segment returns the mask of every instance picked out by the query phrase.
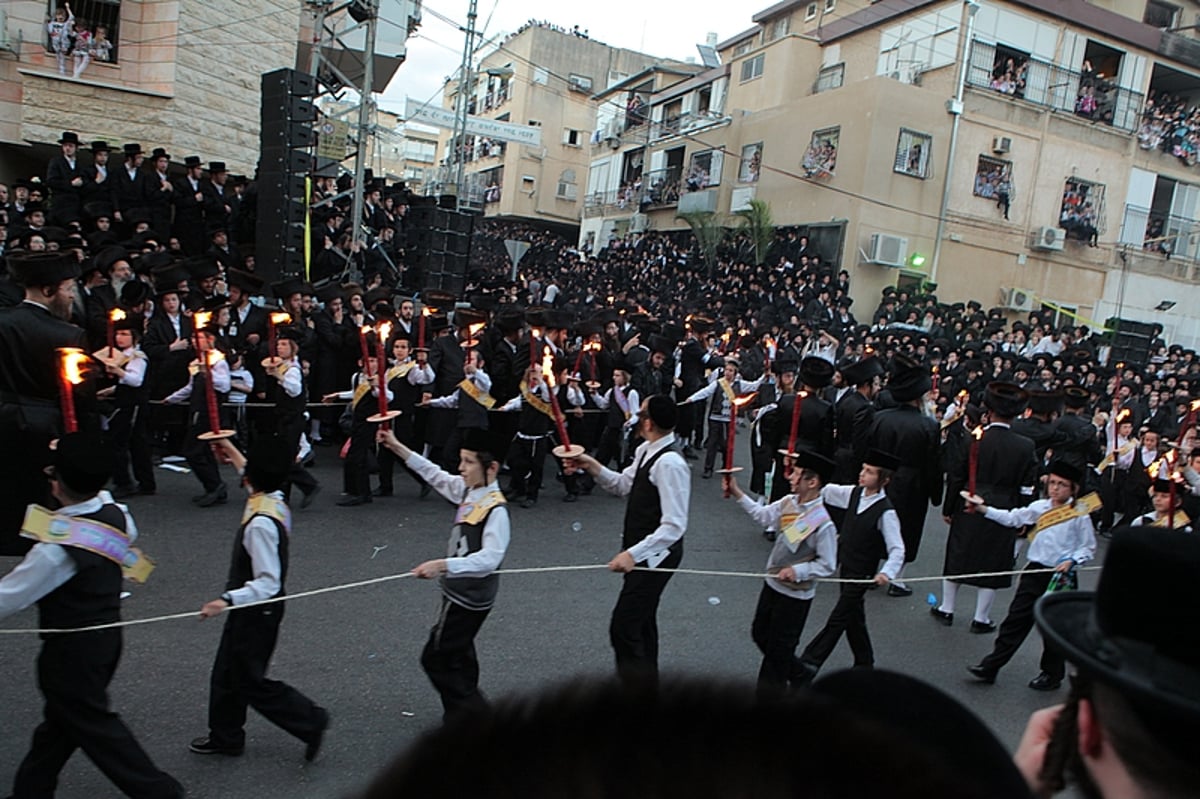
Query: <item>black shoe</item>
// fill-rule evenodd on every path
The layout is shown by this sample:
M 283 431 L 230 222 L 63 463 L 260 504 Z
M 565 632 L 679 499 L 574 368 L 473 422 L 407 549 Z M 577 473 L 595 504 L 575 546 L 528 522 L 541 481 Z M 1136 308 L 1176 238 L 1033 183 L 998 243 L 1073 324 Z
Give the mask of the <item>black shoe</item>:
M 789 682 L 791 688 L 801 688 L 810 684 L 815 678 L 819 670 L 818 666 L 798 659 L 795 663 Z
M 569 493 L 563 496 L 563 501 L 569 503 L 573 503 L 578 501 L 578 495 L 573 493 Z
M 997 674 L 997 670 L 988 668 L 980 664 L 967 667 L 967 671 L 979 681 L 990 685 L 995 683 Z
M 118 500 L 127 498 L 135 495 L 139 493 L 136 487 L 132 484 L 117 486 L 111 491 L 111 495 L 113 498 Z
M 713 476 L 713 469 L 705 469 L 702 474 L 702 479 L 709 479 Z
M 224 504 L 227 500 L 227 489 L 222 483 L 219 487 L 204 495 L 199 499 L 194 501 L 200 507 L 209 507 L 219 504 Z
M 201 494 L 192 496 L 191 498 L 191 502 L 197 504 L 204 500 L 208 495 L 206 492 Z
M 325 732 L 328 727 L 330 719 L 328 711 L 320 707 L 316 708 L 319 717 L 318 728 L 311 739 L 307 743 L 304 756 L 306 761 L 311 762 L 315 760 L 322 745 Z
M 189 746 L 190 751 L 197 754 L 208 755 L 219 754 L 234 757 L 243 755 L 244 750 L 244 746 L 222 746 L 214 743 L 209 736 L 205 736 L 192 740 Z
M 422 483 L 420 488 L 419 495 L 419 499 L 426 499 L 429 495 L 431 491 L 431 486 L 427 483 Z
M 525 509 L 529 509 L 535 507 L 537 503 L 537 499 L 534 497 L 527 497 L 520 503 L 520 507 Z
M 357 496 L 352 495 L 342 498 L 336 502 L 336 506 L 347 507 L 358 506 L 371 503 L 372 499 L 369 495 Z
M 887 595 L 891 597 L 907 597 L 913 595 L 913 590 L 909 587 L 900 585 L 893 581 L 888 585 Z
M 969 632 L 975 634 L 990 634 L 996 632 L 998 626 L 993 622 L 980 622 L 976 620 L 972 620 L 969 628 Z
M 932 606 L 930 609 L 930 615 L 942 624 L 946 626 L 952 626 L 954 618 L 954 614 L 945 612 L 936 606 Z
M 765 540 L 769 542 L 774 542 L 777 536 L 777 532 L 773 530 L 764 530 L 762 534 Z
M 688 446 L 683 449 L 682 453 L 685 458 L 689 460 L 694 460 L 698 459 L 699 455 L 692 447 Z
M 321 485 L 315 485 L 310 492 L 304 495 L 299 505 L 300 509 L 306 509 L 311 505 L 317 494 L 321 491 Z
M 1043 671 L 1027 684 L 1031 689 L 1039 691 L 1051 691 L 1060 688 L 1062 682 L 1062 678 L 1056 678 Z
M 389 488 L 378 487 L 372 491 L 372 497 L 393 497 L 393 489 L 389 487 Z

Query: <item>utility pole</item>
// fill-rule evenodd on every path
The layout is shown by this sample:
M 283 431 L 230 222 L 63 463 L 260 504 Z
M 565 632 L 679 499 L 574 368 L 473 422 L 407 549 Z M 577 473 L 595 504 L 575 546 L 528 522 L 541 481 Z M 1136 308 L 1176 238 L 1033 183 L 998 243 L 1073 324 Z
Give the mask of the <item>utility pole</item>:
M 465 145 L 467 124 L 469 113 L 469 103 L 474 75 L 473 64 L 477 14 L 477 0 L 470 0 L 466 27 L 461 29 L 466 34 L 462 60 L 459 73 L 459 82 L 455 110 L 455 123 L 452 134 L 451 147 L 455 163 L 453 189 L 457 199 L 458 209 L 462 209 L 464 203 L 466 150 Z
M 362 223 L 366 190 L 364 183 L 368 143 L 375 122 L 373 91 L 375 45 L 378 20 L 379 0 L 358 0 L 368 8 L 369 15 L 363 22 L 365 27 L 364 68 L 358 115 L 357 151 L 355 161 L 355 168 L 352 229 L 353 243 L 365 246 L 367 233 Z

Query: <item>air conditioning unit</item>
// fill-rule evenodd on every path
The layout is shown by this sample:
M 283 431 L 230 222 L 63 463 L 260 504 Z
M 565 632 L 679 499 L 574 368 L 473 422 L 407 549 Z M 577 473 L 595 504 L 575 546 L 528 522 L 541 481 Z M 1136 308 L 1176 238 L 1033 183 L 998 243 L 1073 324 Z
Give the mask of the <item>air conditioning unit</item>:
M 1032 249 L 1044 251 L 1063 251 L 1065 242 L 1066 232 L 1063 228 L 1044 226 L 1033 231 L 1030 245 Z
M 1005 154 L 1010 152 L 1012 145 L 1012 141 L 1011 137 L 1001 136 L 994 136 L 992 143 L 992 152 L 999 154 Z
M 634 233 L 639 233 L 647 231 L 649 227 L 649 217 L 647 214 L 637 213 L 630 218 L 629 232 Z
M 615 150 L 619 149 L 621 146 L 621 137 L 613 135 L 609 137 L 605 140 L 607 145 L 612 149 Z
M 1004 308 L 1017 311 L 1028 312 L 1034 310 L 1035 302 L 1033 294 L 1022 289 L 1014 288 L 1001 288 L 1001 304 Z
M 867 253 L 867 262 L 875 264 L 897 268 L 903 267 L 906 263 L 908 242 L 906 238 L 884 233 L 872 233 L 870 239 L 870 243 Z

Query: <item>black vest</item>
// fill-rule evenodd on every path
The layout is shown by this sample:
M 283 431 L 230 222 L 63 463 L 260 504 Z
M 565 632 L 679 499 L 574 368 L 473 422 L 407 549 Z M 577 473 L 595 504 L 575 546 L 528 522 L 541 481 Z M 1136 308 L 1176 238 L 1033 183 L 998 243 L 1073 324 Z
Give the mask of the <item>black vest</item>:
M 484 430 L 488 430 L 488 410 L 484 406 L 477 402 L 465 391 L 460 386 L 458 390 L 458 410 L 456 427 L 461 428 L 476 428 Z
M 207 400 L 206 375 L 203 369 L 199 369 L 192 377 L 192 390 L 189 399 L 189 410 L 196 413 L 207 414 Z M 216 396 L 218 407 L 218 413 L 221 414 L 221 405 L 227 400 L 228 394 L 217 391 Z
M 454 577 L 447 574 L 440 577 L 440 584 L 444 594 L 448 600 L 469 610 L 481 611 L 488 610 L 493 606 L 498 589 L 499 574 L 493 573 L 482 577 Z M 452 529 L 447 551 L 447 557 L 464 557 L 481 550 L 483 533 L 489 517 L 501 504 L 491 508 L 478 524 L 458 523 Z
M 104 557 L 77 547 L 63 546 L 64 550 L 75 564 L 76 572 L 72 578 L 38 601 L 40 627 L 48 629 L 71 629 L 120 621 L 120 598 L 123 576 L 121 568 L 118 564 Z M 82 514 L 77 517 L 99 522 L 122 531 L 126 530 L 125 515 L 117 505 L 109 503 L 92 513 Z
M 622 539 L 623 549 L 629 549 L 655 531 L 660 526 L 662 514 L 659 490 L 650 480 L 650 471 L 659 458 L 669 451 L 671 447 L 664 447 L 652 456 L 645 458 L 636 471 L 627 502 Z M 682 547 L 682 538 L 671 546 L 672 551 Z
M 281 382 L 273 375 L 267 375 L 267 396 L 269 401 L 275 405 L 278 418 L 279 429 L 282 430 L 302 419 L 306 408 L 307 396 L 302 368 L 301 371 L 301 392 L 295 397 L 290 397 L 285 390 Z
M 408 373 L 402 376 L 395 377 L 388 382 L 388 389 L 393 393 L 393 398 L 389 404 L 389 408 L 393 410 L 400 410 L 403 414 L 410 415 L 414 414 L 416 406 L 420 401 L 424 390 L 433 386 L 415 385 L 409 382 Z M 417 369 L 417 365 L 413 365 L 410 369 Z
M 617 398 L 617 392 L 620 390 L 625 399 L 626 404 L 628 407 L 628 386 L 620 389 L 614 385 L 610 390 L 609 399 L 609 403 L 606 416 L 606 426 L 610 428 L 621 428 L 627 420 L 624 412 L 618 403 Z
M 870 576 L 875 574 L 880 560 L 886 556 L 886 546 L 879 527 L 879 521 L 885 511 L 893 509 L 892 503 L 886 496 L 873 504 L 860 515 L 857 508 L 864 489 L 860 486 L 853 489 L 839 533 L 839 558 L 843 575 L 850 576 Z
M 273 596 L 284 596 L 286 580 L 288 570 L 289 538 L 288 532 L 284 525 L 272 518 L 257 513 L 240 526 L 235 539 L 230 569 L 225 590 L 230 591 L 244 587 L 246 583 L 254 579 L 255 575 L 251 557 L 244 544 L 245 531 L 250 522 L 257 518 L 265 518 L 277 527 L 278 545 L 277 551 L 280 564 L 280 590 Z

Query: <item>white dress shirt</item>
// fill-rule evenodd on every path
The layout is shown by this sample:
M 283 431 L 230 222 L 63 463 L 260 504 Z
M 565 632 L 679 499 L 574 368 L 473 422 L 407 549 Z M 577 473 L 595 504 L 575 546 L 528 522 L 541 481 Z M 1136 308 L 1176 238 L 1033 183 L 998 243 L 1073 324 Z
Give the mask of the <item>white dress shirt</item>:
M 904 564 L 905 548 L 897 515 L 894 509 L 889 509 L 880 516 L 879 528 L 885 543 L 887 554 L 885 565 L 879 570 L 891 580 L 895 580 Z M 848 485 L 828 484 L 822 490 L 822 497 L 826 504 L 832 507 L 848 509 L 851 496 L 857 486 Z M 859 499 L 857 514 L 862 514 L 874 504 L 887 496 L 883 490 L 868 495 L 864 489 Z
M 1068 558 L 1077 565 L 1090 561 L 1094 556 L 1096 545 L 1093 525 L 1089 515 L 1085 514 L 1047 528 L 1034 535 L 1026 556 L 1030 562 L 1047 566 L 1054 566 Z M 989 507 L 984 516 L 989 520 L 1007 527 L 1018 528 L 1033 525 L 1041 515 L 1055 507 L 1050 499 L 1042 499 L 1025 506 L 1006 510 Z
M 507 507 L 499 504 L 489 512 L 483 530 L 480 550 L 464 556 L 445 558 L 447 574 L 457 577 L 484 577 L 495 571 L 503 561 L 511 536 L 510 520 Z M 464 479 L 460 476 L 450 474 L 420 455 L 412 453 L 405 463 L 446 499 L 457 504 L 478 504 L 487 494 L 501 491 L 499 484 L 494 481 L 484 486 L 468 490 Z
M 232 605 L 243 605 L 272 598 L 281 590 L 282 568 L 279 556 L 279 533 L 275 522 L 266 516 L 255 516 L 247 525 L 243 535 L 242 546 L 250 556 L 254 577 L 239 588 L 226 592 L 225 596 L 232 600 Z M 278 491 L 267 494 L 273 499 L 283 502 L 283 493 Z
M 635 562 L 647 561 L 653 567 L 665 559 L 668 548 L 683 537 L 687 527 L 690 493 L 691 473 L 682 455 L 674 450 L 663 454 L 649 470 L 649 479 L 659 492 L 661 512 L 660 524 L 653 532 L 628 549 Z M 655 441 L 642 443 L 636 450 L 632 463 L 620 473 L 603 466 L 596 477 L 597 484 L 611 493 L 624 497 L 630 493 L 636 473 L 641 464 L 662 450 L 672 447 L 676 439 L 673 432 Z

